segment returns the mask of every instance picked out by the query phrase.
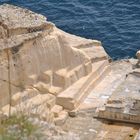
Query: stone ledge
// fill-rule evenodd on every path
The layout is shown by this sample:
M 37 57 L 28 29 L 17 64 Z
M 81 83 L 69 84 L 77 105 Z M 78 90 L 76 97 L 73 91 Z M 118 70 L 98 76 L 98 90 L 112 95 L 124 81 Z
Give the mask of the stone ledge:
M 31 32 L 44 30 L 44 29 L 46 25 L 46 17 L 43 16 L 39 14 L 37 14 L 29 10 L 21 8 L 16 6 L 5 4 L 4 4 L 0 6 L 0 20 L 1 26 L 0 26 L 4 31 L 5 29 L 5 36 L 2 31 L 2 30 L 0 32 L 0 38 L 3 38 L 8 37 L 14 35 L 22 34 L 25 33 L 29 33 Z

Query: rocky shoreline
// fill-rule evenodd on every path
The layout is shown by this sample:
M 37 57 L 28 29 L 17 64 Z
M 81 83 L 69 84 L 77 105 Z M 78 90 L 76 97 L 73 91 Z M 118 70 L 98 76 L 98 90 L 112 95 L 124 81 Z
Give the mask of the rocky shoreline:
M 52 23 L 48 22 L 46 17 L 28 10 L 12 5 L 5 4 L 0 6 L 0 89 L 0 115 L 2 119 L 21 112 L 25 115 L 29 116 L 34 120 L 38 119 L 38 123 L 42 122 L 54 127 L 50 127 L 50 131 L 46 127 L 46 139 L 53 139 L 94 140 L 107 140 L 111 139 L 116 140 L 131 140 L 132 138 L 138 140 L 139 138 L 138 132 L 140 120 L 140 91 L 139 87 L 140 81 L 140 52 L 138 51 L 136 55 L 138 59 L 132 59 L 110 62 L 110 58 L 102 46 L 100 41 L 82 38 L 65 32 L 59 29 Z

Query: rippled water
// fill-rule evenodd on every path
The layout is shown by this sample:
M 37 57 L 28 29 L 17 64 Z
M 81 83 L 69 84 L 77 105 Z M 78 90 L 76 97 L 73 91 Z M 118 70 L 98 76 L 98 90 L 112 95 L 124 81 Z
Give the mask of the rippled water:
M 140 48 L 140 0 L 0 0 L 0 4 L 4 3 L 8 3 L 28 8 L 34 11 L 42 14 L 47 16 L 48 20 L 53 22 L 60 28 L 68 32 L 88 38 L 101 40 L 104 47 L 111 57 L 115 59 L 121 58 L 132 57 L 134 56 L 136 51 Z

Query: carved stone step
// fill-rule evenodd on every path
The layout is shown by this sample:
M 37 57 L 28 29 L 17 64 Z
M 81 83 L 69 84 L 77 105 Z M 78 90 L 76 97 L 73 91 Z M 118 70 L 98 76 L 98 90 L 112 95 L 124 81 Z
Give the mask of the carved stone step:
M 65 69 L 61 69 L 59 70 L 55 72 L 54 71 L 53 78 L 53 83 L 55 86 L 59 86 L 64 88 L 66 84 L 66 80 L 67 82 L 68 80 L 66 76 L 67 74 L 67 70 Z
M 55 96 L 62 91 L 62 88 L 60 87 L 52 86 L 48 84 L 46 84 L 42 82 L 39 82 L 35 85 L 34 86 L 35 88 L 41 92 L 39 93 L 47 94 L 47 93 L 55 95 Z
M 81 47 L 82 51 L 83 51 L 88 55 L 91 60 L 92 63 L 104 60 L 107 60 L 108 58 L 108 56 L 104 49 L 101 45 L 100 43 L 100 45 L 96 45 L 82 48 Z
M 11 99 L 11 103 L 13 107 L 14 106 L 22 102 L 26 101 L 26 100 L 31 98 L 39 94 L 38 90 L 34 89 L 36 88 L 33 88 L 29 89 L 24 90 L 26 91 L 20 92 L 19 92 L 13 95 Z
M 57 125 L 63 125 L 67 119 L 68 117 L 68 112 L 64 110 L 60 112 L 58 117 L 55 117 L 54 119 L 54 123 Z
M 110 71 L 110 67 L 108 66 L 106 66 L 103 71 L 101 74 L 100 72 L 100 74 L 97 78 L 90 82 L 92 83 L 88 84 L 90 85 L 86 87 L 88 88 L 85 88 L 85 90 L 83 92 L 76 101 L 75 106 L 74 104 L 74 108 L 76 108 L 80 105 L 81 101 L 82 103 L 83 101 L 93 89 L 94 88 L 100 83 L 103 79 Z
M 77 81 L 81 78 L 89 74 L 89 72 L 90 74 L 92 70 L 92 66 L 91 62 L 89 62 L 83 65 L 78 66 L 72 70 L 70 71 L 65 70 L 67 69 L 62 69 L 55 72 L 53 78 L 53 85 L 56 86 L 63 87 L 64 89 L 68 87 Z
M 17 105 L 16 108 L 20 110 L 21 108 L 21 110 L 25 110 L 29 111 L 33 109 L 37 109 L 39 106 L 44 104 L 45 106 L 46 104 L 46 108 L 49 107 L 50 107 L 50 108 L 54 106 L 56 98 L 54 98 L 56 97 L 50 94 L 40 94 L 32 98 L 25 101 L 26 102 L 22 102 L 22 103 Z
M 34 89 L 35 87 L 38 91 L 39 89 L 40 94 L 41 93 L 47 94 L 49 90 L 49 85 L 44 83 L 45 82 L 38 82 L 38 83 L 34 85 Z
M 38 80 L 43 82 L 47 84 L 51 83 L 52 73 L 52 72 L 53 71 L 49 70 L 44 72 L 39 76 Z
M 49 89 L 49 93 L 56 96 L 63 90 L 61 87 L 51 86 Z
M 107 67 L 108 65 L 108 61 L 104 60 L 106 61 L 97 62 L 96 65 L 94 62 L 93 69 L 93 70 L 91 74 L 87 76 L 82 78 L 74 84 L 73 85 L 73 86 L 67 89 L 63 92 L 58 95 L 57 100 L 57 104 L 61 105 L 62 106 L 67 109 L 72 110 L 76 107 L 77 107 L 80 102 L 87 96 L 91 89 L 93 89 L 100 81 L 101 80 L 107 75 L 105 74 L 109 72 L 109 68 Z
M 54 117 L 58 117 L 60 112 L 63 110 L 63 107 L 59 105 L 55 105 L 54 107 L 53 105 L 53 109 L 52 107 L 51 111 L 54 115 Z

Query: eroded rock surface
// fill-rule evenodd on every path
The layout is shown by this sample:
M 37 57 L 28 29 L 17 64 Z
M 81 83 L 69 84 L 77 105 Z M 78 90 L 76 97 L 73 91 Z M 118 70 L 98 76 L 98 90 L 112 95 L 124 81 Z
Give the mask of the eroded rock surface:
M 104 77 L 109 71 L 109 67 L 108 56 L 101 44 L 101 42 L 94 40 L 82 38 L 65 32 L 59 29 L 52 23 L 48 22 L 46 17 L 28 10 L 15 6 L 5 4 L 0 6 L 0 89 L 1 87 L 0 96 L 0 107 L 2 107 L 2 111 L 7 114 L 9 106 L 9 84 L 10 81 L 10 85 L 12 94 L 12 103 L 11 101 L 13 111 L 19 107 L 29 109 L 31 110 L 33 116 L 37 116 L 41 114 L 43 119 L 47 121 L 46 115 L 47 111 L 44 111 L 44 108 L 49 108 L 51 113 L 50 114 L 51 118 L 55 118 L 56 123 L 60 124 L 67 118 L 68 114 L 64 109 L 72 110 L 76 108 L 83 100 L 88 94 Z M 56 113 L 55 108 L 56 103 L 63 109 Z M 34 113 L 35 108 L 38 110 L 40 110 L 39 113 Z M 31 108 L 29 102 L 31 102 L 33 107 Z M 25 103 L 27 106 L 23 107 Z
M 0 38 L 2 38 L 9 37 L 13 35 L 17 35 L 32 32 L 37 31 L 44 30 L 46 26 L 46 18 L 44 16 L 34 13 L 33 12 L 26 9 L 24 9 L 14 6 L 6 4 L 0 6 L 0 24 L 1 22 L 0 29 Z
M 137 64 L 139 65 L 139 61 L 133 59 L 131 60 L 109 63 L 109 58 L 100 41 L 82 38 L 65 32 L 59 29 L 53 24 L 47 21 L 47 18 L 43 16 L 30 11 L 29 10 L 10 5 L 5 4 L 0 6 L 0 90 L 0 114 L 8 115 L 9 111 L 9 82 L 12 94 L 11 101 L 11 113 L 20 112 L 21 111 L 28 114 L 33 118 L 38 118 L 46 122 L 50 123 L 54 122 L 57 125 L 61 125 L 64 130 L 73 132 L 78 135 L 81 139 L 86 139 L 93 140 L 93 136 L 96 140 L 107 139 L 115 139 L 116 137 L 120 140 L 131 138 L 131 132 L 134 131 L 133 137 L 136 133 L 138 128 L 137 126 L 135 131 L 132 126 L 126 126 L 105 124 L 96 119 L 93 119 L 93 114 L 98 113 L 97 117 L 117 121 L 124 121 L 136 123 L 140 122 L 140 95 L 139 97 L 140 70 Z M 67 119 L 69 114 L 73 114 L 77 113 L 78 117 Z

